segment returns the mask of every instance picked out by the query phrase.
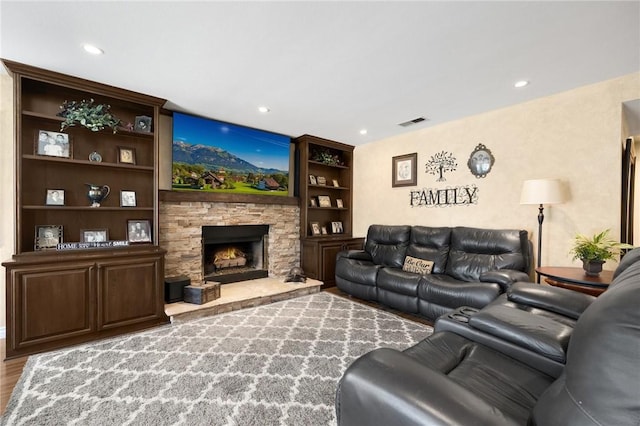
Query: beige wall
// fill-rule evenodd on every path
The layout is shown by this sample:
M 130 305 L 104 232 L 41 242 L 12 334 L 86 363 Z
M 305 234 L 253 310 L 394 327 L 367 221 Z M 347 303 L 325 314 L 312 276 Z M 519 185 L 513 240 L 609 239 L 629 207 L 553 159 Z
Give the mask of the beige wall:
M 523 228 L 531 232 L 532 241 L 537 241 L 537 207 L 518 204 L 522 180 L 546 177 L 560 178 L 567 183 L 572 197 L 567 203 L 546 208 L 545 215 L 542 264 L 567 265 L 573 264 L 568 253 L 570 240 L 576 232 L 591 233 L 610 227 L 613 235 L 619 235 L 621 133 L 623 138 L 621 102 L 640 98 L 640 73 L 632 75 L 433 127 L 357 147 L 355 153 L 354 200 L 354 236 L 364 236 L 370 223 L 441 225 L 453 226 L 460 225 L 499 228 Z M 12 86 L 11 79 L 0 69 L 0 201 L 0 261 L 9 260 L 14 250 L 14 203 L 8 200 L 14 200 Z M 437 188 L 475 184 L 479 191 L 478 205 L 434 208 L 409 207 L 409 188 L 391 188 L 391 156 L 418 152 L 418 188 Z M 458 171 L 446 175 L 447 181 L 441 184 L 423 170 L 428 157 L 442 150 L 452 152 L 458 159 Z M 476 179 L 469 172 L 465 161 L 478 143 L 486 144 L 496 158 L 494 168 L 486 178 Z M 0 331 L 5 327 L 5 274 L 0 272 Z M 608 264 L 607 269 L 613 269 L 616 264 Z
M 573 265 L 569 252 L 572 237 L 578 232 L 589 234 L 608 228 L 613 236 L 620 236 L 620 213 L 622 102 L 640 98 L 640 72 L 631 75 L 436 126 L 422 129 L 355 148 L 354 187 L 354 236 L 365 236 L 369 224 L 414 224 L 432 226 L 468 226 L 492 228 L 516 228 L 529 230 L 532 242 L 537 245 L 537 206 L 518 204 L 523 180 L 543 178 L 560 178 L 566 185 L 571 198 L 565 204 L 546 207 L 543 229 L 542 265 Z M 477 205 L 428 208 L 410 206 L 410 189 L 455 187 L 475 184 L 479 188 Z M 418 152 L 418 185 L 414 187 L 391 188 L 391 157 Z M 430 156 L 444 150 L 454 154 L 458 163 L 457 171 L 445 175 L 447 182 L 436 182 L 436 177 L 425 173 L 425 164 Z M 466 164 L 470 154 L 479 142 L 485 145 L 495 156 L 495 166 L 485 178 L 477 179 L 470 172 Z M 604 268 L 613 269 L 617 264 L 609 263 Z
M 0 165 L 0 215 L 0 263 L 10 259 L 14 251 L 14 225 L 15 221 L 14 204 L 14 173 L 13 110 L 12 79 L 1 66 L 0 69 Z M 0 337 L 4 335 L 4 329 L 6 322 L 5 291 L 5 273 L 4 268 L 0 268 Z

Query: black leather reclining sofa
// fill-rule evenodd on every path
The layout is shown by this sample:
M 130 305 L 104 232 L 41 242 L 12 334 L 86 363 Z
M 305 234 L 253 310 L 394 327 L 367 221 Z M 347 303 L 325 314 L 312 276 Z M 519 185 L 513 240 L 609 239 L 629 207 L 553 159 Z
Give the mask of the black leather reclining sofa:
M 460 306 L 482 308 L 503 293 L 516 281 L 529 281 L 530 259 L 530 244 L 526 230 L 501 230 L 464 227 L 434 227 L 399 225 L 370 225 L 363 250 L 340 251 L 336 260 L 336 284 L 339 289 L 358 298 L 377 302 L 408 313 L 417 314 L 432 320 Z M 402 269 L 410 258 L 433 262 L 431 272 L 427 274 L 406 271 Z
M 638 426 L 640 422 L 640 250 L 635 249 L 624 257 L 614 274 L 614 281 L 606 292 L 597 298 L 554 287 L 542 286 L 531 283 L 518 283 L 513 287 L 515 302 L 508 300 L 511 295 L 502 296 L 487 307 L 479 310 L 463 307 L 438 319 L 434 334 L 403 352 L 385 348 L 377 349 L 357 359 L 346 371 L 339 383 L 336 398 L 338 425 L 478 425 L 579 426 L 594 425 Z M 557 369 L 552 367 L 557 360 L 554 350 L 546 354 L 546 348 L 562 346 L 567 337 L 566 362 Z M 491 339 L 490 330 L 482 325 L 492 325 L 496 333 Z M 449 326 L 456 320 L 460 323 L 458 328 Z M 485 333 L 477 334 L 476 325 Z M 540 362 L 546 357 L 551 363 Z

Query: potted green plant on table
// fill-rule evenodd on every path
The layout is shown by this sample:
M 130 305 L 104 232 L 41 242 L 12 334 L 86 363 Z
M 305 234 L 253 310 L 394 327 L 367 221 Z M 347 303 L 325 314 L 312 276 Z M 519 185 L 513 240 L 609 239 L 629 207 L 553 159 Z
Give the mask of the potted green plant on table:
M 574 255 L 573 260 L 580 259 L 583 263 L 583 268 L 587 276 L 598 276 L 602 269 L 602 265 L 608 260 L 613 259 L 620 254 L 621 250 L 634 248 L 633 246 L 625 243 L 621 243 L 609 237 L 609 229 L 588 237 L 579 233 L 575 238 L 573 246 L 570 253 Z

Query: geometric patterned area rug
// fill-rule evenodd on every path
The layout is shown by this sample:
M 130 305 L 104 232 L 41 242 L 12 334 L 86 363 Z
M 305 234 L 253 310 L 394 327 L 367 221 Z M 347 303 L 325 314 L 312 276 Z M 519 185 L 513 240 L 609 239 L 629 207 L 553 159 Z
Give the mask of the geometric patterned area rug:
M 433 328 L 324 292 L 190 321 L 179 322 L 137 333 L 33 356 L 27 362 L 0 424 L 5 425 L 268 425 L 336 425 L 334 401 L 337 384 L 344 371 L 356 358 L 377 347 L 389 347 L 402 350 L 430 335 Z

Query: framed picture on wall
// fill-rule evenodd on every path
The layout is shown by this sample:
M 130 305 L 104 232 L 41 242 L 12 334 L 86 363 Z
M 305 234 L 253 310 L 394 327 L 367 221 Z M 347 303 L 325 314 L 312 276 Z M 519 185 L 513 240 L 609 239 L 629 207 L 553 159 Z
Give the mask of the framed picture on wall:
M 413 153 L 399 156 L 392 157 L 392 187 L 396 187 L 413 186 L 417 185 L 417 153 Z

